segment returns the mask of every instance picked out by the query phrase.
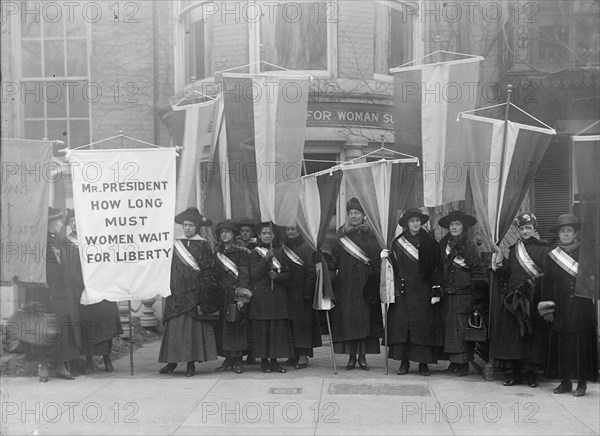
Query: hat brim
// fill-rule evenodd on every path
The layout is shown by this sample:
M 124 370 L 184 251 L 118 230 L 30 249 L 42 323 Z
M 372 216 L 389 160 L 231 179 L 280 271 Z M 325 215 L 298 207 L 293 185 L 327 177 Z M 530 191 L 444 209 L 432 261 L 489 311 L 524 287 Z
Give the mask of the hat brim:
M 454 221 L 460 221 L 470 227 L 474 226 L 477 222 L 476 218 L 472 216 L 464 214 L 459 215 L 449 215 L 442 218 L 438 221 L 439 225 L 444 228 L 449 228 L 450 223 Z
M 175 223 L 183 225 L 184 221 L 189 221 L 194 223 L 197 227 L 208 226 L 212 226 L 213 223 L 211 219 L 206 218 L 203 220 L 201 216 L 189 214 L 190 213 L 181 213 L 175 216 Z
M 554 226 L 549 229 L 549 232 L 556 234 L 559 232 L 560 228 L 566 226 L 570 226 L 574 228 L 575 230 L 579 230 L 581 227 L 582 222 L 576 222 L 572 223 L 568 223 L 557 225 Z
M 421 226 L 428 222 L 430 217 L 424 214 L 408 214 L 410 215 L 402 216 L 399 221 L 400 222 L 398 222 L 401 227 L 406 228 L 408 225 L 408 221 L 412 218 L 416 217 L 420 218 L 421 224 Z
M 219 236 L 221 230 L 228 230 L 232 231 L 234 235 L 239 235 L 240 233 L 239 229 L 234 225 L 230 223 L 218 223 L 215 230 L 215 235 Z

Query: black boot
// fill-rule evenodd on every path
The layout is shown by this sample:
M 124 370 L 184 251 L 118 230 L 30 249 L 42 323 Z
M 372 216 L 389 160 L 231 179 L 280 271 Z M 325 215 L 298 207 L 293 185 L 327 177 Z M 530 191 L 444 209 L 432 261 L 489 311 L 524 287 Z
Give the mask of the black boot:
M 572 390 L 572 383 L 571 381 L 567 379 L 568 380 L 562 380 L 560 384 L 557 388 L 555 388 L 553 392 L 556 394 L 560 394 L 573 391 Z
M 160 374 L 163 374 L 172 373 L 177 366 L 177 363 L 168 363 L 168 364 L 162 367 L 159 371 Z
M 580 397 L 584 396 L 586 391 L 587 385 L 585 380 L 579 380 L 578 383 L 577 387 L 574 393 L 574 397 Z
M 189 361 L 191 362 L 187 362 L 186 375 L 186 377 L 192 377 L 195 373 L 195 365 L 193 361 Z
M 522 382 L 523 377 L 522 372 L 518 369 L 514 369 L 513 372 L 512 376 L 504 381 L 503 384 L 505 386 L 513 386 L 520 385 Z
M 349 354 L 349 359 L 347 364 L 346 366 L 346 370 L 351 370 L 355 368 L 357 362 L 356 355 L 352 355 L 354 354 L 350 355 Z

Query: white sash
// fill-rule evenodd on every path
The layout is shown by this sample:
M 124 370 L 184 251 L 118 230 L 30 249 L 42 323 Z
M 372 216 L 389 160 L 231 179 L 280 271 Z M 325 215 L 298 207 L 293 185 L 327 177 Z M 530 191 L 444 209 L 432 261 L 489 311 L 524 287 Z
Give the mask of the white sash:
M 361 261 L 366 264 L 369 264 L 371 260 L 363 250 L 348 237 L 344 235 L 338 239 L 345 251 L 356 259 Z
M 522 240 L 518 240 L 516 250 L 516 256 L 519 263 L 523 268 L 531 277 L 535 279 L 541 277 L 543 273 L 542 269 L 537 265 L 534 262 L 529 255 Z
M 419 260 L 419 255 L 418 248 L 412 244 L 402 235 L 397 241 L 402 250 L 407 256 L 411 261 L 418 262 Z
M 285 245 L 281 245 L 284 252 L 291 261 L 301 267 L 304 267 L 304 261 L 291 249 Z
M 281 264 L 275 256 L 273 256 L 272 261 L 272 265 L 275 270 L 279 273 L 281 273 L 282 269 L 282 265 Z M 267 255 L 268 251 L 266 248 L 257 246 L 255 249 L 261 256 L 261 257 L 265 258 Z
M 216 254 L 217 259 L 219 263 L 220 263 L 224 270 L 233 275 L 235 279 L 238 279 L 239 273 L 237 266 L 233 261 L 224 254 L 220 252 L 217 251 Z
M 578 269 L 578 262 L 573 259 L 569 254 L 563 251 L 560 247 L 556 247 L 555 249 L 549 252 L 549 255 L 555 263 L 572 276 L 576 277 Z
M 180 239 L 174 241 L 175 253 L 182 262 L 186 265 L 197 271 L 200 271 L 200 268 L 196 261 L 183 244 Z
M 464 269 L 469 269 L 469 268 L 464 259 L 462 256 L 456 255 L 452 262 Z M 450 245 L 446 245 L 445 253 L 449 258 L 451 251 Z

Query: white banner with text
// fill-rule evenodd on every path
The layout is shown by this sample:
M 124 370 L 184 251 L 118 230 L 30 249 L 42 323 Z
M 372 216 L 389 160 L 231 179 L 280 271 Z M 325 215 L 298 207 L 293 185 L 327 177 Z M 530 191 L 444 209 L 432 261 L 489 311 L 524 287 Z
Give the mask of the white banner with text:
M 157 148 L 155 149 L 84 150 L 70 152 L 69 159 L 72 174 L 74 207 L 77 221 L 77 232 L 85 289 L 81 298 L 81 304 L 88 305 L 104 300 L 115 301 L 140 300 L 160 295 L 164 297 L 170 295 L 170 272 L 173 253 L 173 221 L 175 213 L 175 161 L 176 153 L 174 148 Z

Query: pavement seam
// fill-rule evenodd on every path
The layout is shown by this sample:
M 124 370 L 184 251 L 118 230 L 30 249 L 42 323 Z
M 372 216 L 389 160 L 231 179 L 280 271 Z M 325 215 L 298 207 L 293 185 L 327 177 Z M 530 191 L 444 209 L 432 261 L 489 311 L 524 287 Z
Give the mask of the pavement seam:
M 201 404 L 204 399 L 214 388 L 221 380 L 219 379 L 215 381 L 215 382 L 192 408 L 190 412 L 174 430 L 171 434 L 175 434 L 183 424 L 191 415 L 196 408 Z
M 597 435 L 600 433 L 598 433 L 593 429 L 583 422 L 575 415 L 568 410 L 564 405 L 559 402 L 558 401 L 556 395 L 558 394 L 554 394 L 550 395 L 550 392 L 544 389 L 541 390 L 548 396 L 557 404 L 570 415 L 578 422 L 591 431 L 593 435 Z
M 427 384 L 435 399 L 437 404 L 439 404 L 442 411 L 442 417 L 443 415 L 443 409 L 441 403 L 432 386 L 430 381 L 427 381 Z M 456 434 L 450 422 L 444 417 L 444 421 L 446 422 L 450 429 L 453 435 L 456 436 Z
M 322 383 L 321 388 L 317 409 L 319 412 L 317 422 L 316 422 L 314 431 L 313 436 L 316 436 L 317 433 L 320 420 L 321 400 L 322 402 L 323 391 L 325 384 L 325 379 L 322 379 Z

